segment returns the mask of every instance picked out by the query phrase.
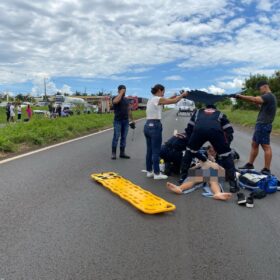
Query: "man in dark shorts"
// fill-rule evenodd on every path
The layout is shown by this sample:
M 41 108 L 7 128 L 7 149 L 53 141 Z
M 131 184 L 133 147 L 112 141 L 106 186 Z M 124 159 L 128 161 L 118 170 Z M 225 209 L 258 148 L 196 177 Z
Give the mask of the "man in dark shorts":
M 128 133 L 129 125 L 129 117 L 131 120 L 133 124 L 134 122 L 132 118 L 132 113 L 131 113 L 129 100 L 125 97 L 126 89 L 125 85 L 120 85 L 118 88 L 118 95 L 114 97 L 113 98 L 112 103 L 113 101 L 114 115 L 114 134 L 112 142 L 112 157 L 110 157 L 114 160 L 116 159 L 116 155 L 117 147 L 119 139 L 120 137 L 120 158 L 124 158 L 127 159 L 131 158 L 125 153 L 126 142 L 126 138 Z
M 266 175 L 271 174 L 270 168 L 272 157 L 272 150 L 270 144 L 270 134 L 272 130 L 272 124 L 274 120 L 276 114 L 277 106 L 277 102 L 276 98 L 274 94 L 272 94 L 267 81 L 261 81 L 257 84 L 257 88 L 260 92 L 261 96 L 250 96 L 236 95 L 236 98 L 246 101 L 261 105 L 259 113 L 257 118 L 254 135 L 253 136 L 251 150 L 249 160 L 245 165 L 238 169 L 254 169 L 253 163 L 258 155 L 259 149 L 259 145 L 261 145 L 264 151 L 264 167 L 260 172 Z

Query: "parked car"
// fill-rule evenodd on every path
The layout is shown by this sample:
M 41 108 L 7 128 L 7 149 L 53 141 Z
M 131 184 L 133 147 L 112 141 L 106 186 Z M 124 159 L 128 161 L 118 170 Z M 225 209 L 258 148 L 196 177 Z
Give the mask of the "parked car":
M 185 113 L 190 115 L 192 114 L 196 107 L 195 108 L 195 103 L 192 101 L 187 99 L 183 99 L 178 103 L 178 107 L 177 116 L 181 113 Z
M 7 102 L 0 102 L 0 106 L 1 108 L 5 108 L 7 106 Z
M 36 106 L 40 107 L 44 107 L 49 105 L 49 102 L 45 101 L 38 101 L 40 102 L 36 103 Z

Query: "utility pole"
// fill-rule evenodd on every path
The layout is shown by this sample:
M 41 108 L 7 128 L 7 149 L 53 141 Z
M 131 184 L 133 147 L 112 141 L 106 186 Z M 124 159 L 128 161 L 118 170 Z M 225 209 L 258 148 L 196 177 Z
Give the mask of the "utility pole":
M 46 86 L 46 78 L 44 78 L 44 98 L 42 98 L 46 101 L 47 101 L 47 97 Z

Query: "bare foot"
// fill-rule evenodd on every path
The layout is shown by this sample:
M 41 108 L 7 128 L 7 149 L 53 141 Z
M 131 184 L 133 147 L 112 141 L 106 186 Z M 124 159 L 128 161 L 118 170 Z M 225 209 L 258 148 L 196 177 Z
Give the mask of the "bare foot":
M 178 194 L 182 194 L 182 189 L 181 191 L 180 187 L 176 186 L 176 185 L 169 182 L 167 182 L 167 187 L 169 190 Z
M 232 195 L 231 193 L 218 193 L 214 195 L 213 198 L 217 200 L 221 200 L 225 201 L 231 199 Z

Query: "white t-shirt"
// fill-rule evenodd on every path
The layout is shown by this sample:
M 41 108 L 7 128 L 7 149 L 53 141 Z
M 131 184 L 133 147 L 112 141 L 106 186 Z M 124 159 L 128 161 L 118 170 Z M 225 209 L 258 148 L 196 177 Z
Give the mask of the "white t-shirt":
M 15 116 L 14 107 L 14 105 L 10 105 L 10 116 L 13 117 Z
M 148 100 L 146 111 L 146 118 L 149 119 L 156 119 L 161 120 L 162 114 L 163 105 L 159 105 L 159 101 L 161 97 L 157 96 L 154 96 Z

